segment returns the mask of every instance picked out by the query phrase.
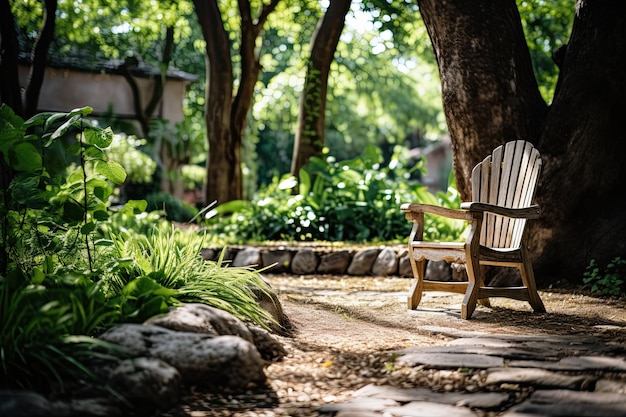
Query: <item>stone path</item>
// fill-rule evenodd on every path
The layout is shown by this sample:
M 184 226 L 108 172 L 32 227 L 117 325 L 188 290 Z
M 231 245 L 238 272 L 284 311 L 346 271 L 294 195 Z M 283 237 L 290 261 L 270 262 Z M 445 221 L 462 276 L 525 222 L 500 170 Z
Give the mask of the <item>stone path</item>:
M 526 303 L 494 298 L 492 309 L 479 306 L 473 320 L 460 321 L 460 296 L 442 293 L 426 293 L 417 311 L 407 311 L 404 302 L 409 281 L 393 279 L 368 280 L 296 278 L 283 279 L 275 277 L 272 283 L 282 296 L 303 306 L 316 305 L 332 311 L 336 308 L 346 316 L 346 322 L 323 316 L 323 328 L 306 339 L 319 341 L 320 346 L 349 338 L 355 350 L 363 348 L 363 340 L 371 340 L 376 331 L 367 325 L 376 324 L 383 329 L 407 330 L 414 335 L 428 335 L 436 343 L 425 343 L 407 339 L 406 348 L 395 351 L 394 371 L 409 373 L 407 386 L 389 385 L 378 382 L 367 383 L 344 400 L 318 405 L 316 415 L 327 417 L 500 417 L 609 417 L 626 416 L 626 310 L 623 303 L 610 304 L 589 297 L 541 292 L 549 311 L 545 314 L 531 314 Z M 317 317 L 313 315 L 302 321 L 303 332 L 310 333 Z M 363 338 L 341 326 L 363 327 Z M 389 337 L 384 332 L 378 338 Z
M 507 410 L 494 415 L 506 417 L 626 417 L 626 358 L 623 347 L 606 345 L 594 337 L 564 336 L 530 336 L 466 332 L 453 329 L 433 327 L 430 331 L 457 337 L 444 346 L 413 347 L 398 351 L 397 365 L 426 369 L 430 368 L 449 373 L 480 370 L 473 378 L 476 384 L 467 386 L 464 392 L 454 392 L 452 383 L 443 386 L 443 392 L 437 392 L 424 388 L 404 388 L 369 385 L 355 392 L 353 400 L 344 403 L 323 405 L 319 409 L 321 415 L 339 417 L 459 417 L 484 416 L 491 410 Z M 520 387 L 532 387 L 521 402 L 515 400 L 515 395 L 520 395 Z

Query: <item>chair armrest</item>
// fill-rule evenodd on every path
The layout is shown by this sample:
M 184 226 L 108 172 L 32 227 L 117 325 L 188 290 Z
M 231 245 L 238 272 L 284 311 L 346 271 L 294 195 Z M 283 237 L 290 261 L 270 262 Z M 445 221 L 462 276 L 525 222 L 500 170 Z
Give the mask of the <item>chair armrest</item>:
M 471 220 L 471 214 L 468 210 L 462 209 L 460 210 L 456 209 L 452 209 L 434 205 L 415 203 L 406 203 L 401 205 L 401 210 L 407 214 L 412 213 L 418 214 L 419 213 L 428 213 L 437 215 L 442 216 L 453 219 L 466 220 Z
M 540 209 L 538 205 L 533 205 L 522 208 L 510 208 L 486 203 L 470 202 L 461 203 L 461 208 L 470 212 L 488 212 L 512 218 L 535 219 L 540 217 Z

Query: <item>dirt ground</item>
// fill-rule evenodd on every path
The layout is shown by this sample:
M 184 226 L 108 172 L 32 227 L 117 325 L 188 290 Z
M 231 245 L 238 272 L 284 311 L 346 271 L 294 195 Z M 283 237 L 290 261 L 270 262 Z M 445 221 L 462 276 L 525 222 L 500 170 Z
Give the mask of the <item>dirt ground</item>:
M 297 330 L 297 341 L 325 343 L 329 346 L 345 346 L 352 350 L 367 349 L 387 350 L 414 343 L 429 343 L 433 337 L 435 327 L 472 331 L 514 334 L 558 334 L 593 335 L 607 341 L 626 342 L 626 299 L 594 297 L 579 290 L 561 290 L 539 291 L 548 313 L 536 314 L 526 302 L 501 298 L 491 298 L 491 308 L 478 305 L 471 320 L 462 320 L 459 313 L 463 295 L 439 292 L 425 292 L 417 310 L 407 310 L 407 293 L 412 281 L 406 278 L 344 277 L 299 277 L 275 275 L 266 277 L 282 301 L 288 317 L 293 321 Z
M 288 357 L 267 367 L 268 386 L 243 393 L 210 393 L 198 391 L 186 395 L 181 406 L 162 416 L 173 417 L 229 416 L 241 417 L 318 416 L 316 409 L 321 404 L 347 401 L 356 390 L 368 384 L 388 384 L 396 386 L 424 386 L 438 391 L 443 384 L 454 384 L 455 389 L 463 390 L 463 378 L 448 373 L 446 382 L 433 370 L 395 369 L 393 363 L 395 350 L 413 346 L 430 346 L 441 344 L 468 332 L 478 332 L 535 335 L 547 334 L 595 336 L 607 343 L 626 346 L 626 300 L 593 297 L 576 290 L 539 291 L 548 313 L 534 314 L 528 303 L 509 299 L 492 299 L 491 308 L 479 305 L 470 320 L 460 319 L 461 295 L 435 292 L 425 293 L 417 310 L 407 310 L 406 299 L 411 279 L 342 276 L 324 277 L 270 275 L 265 277 L 276 292 L 294 329 L 293 337 L 279 337 L 288 352 Z

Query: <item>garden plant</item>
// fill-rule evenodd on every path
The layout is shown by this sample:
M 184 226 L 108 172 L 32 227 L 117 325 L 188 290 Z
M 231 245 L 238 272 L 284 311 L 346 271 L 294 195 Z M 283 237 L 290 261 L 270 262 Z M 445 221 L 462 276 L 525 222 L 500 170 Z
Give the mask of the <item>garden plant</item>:
M 267 285 L 258 272 L 248 268 L 227 267 L 220 261 L 204 261 L 200 255 L 204 239 L 202 234 L 175 229 L 157 212 L 146 212 L 146 200 L 130 200 L 122 206 L 110 207 L 114 190 L 125 181 L 126 173 L 120 164 L 108 158 L 106 152 L 113 139 L 112 129 L 96 127 L 86 119 L 92 110 L 87 106 L 67 113 L 41 113 L 25 121 L 14 114 L 10 107 L 0 106 L 0 153 L 2 157 L 2 187 L 0 191 L 0 320 L 3 324 L 0 334 L 0 387 L 5 388 L 31 388 L 47 393 L 64 391 L 64 382 L 96 378 L 89 365 L 96 361 L 116 361 L 125 356 L 125 351 L 118 346 L 98 340 L 97 336 L 118 323 L 140 322 L 186 302 L 204 303 L 225 310 L 244 320 L 268 327 L 272 319 L 257 303 L 253 290 L 267 291 Z

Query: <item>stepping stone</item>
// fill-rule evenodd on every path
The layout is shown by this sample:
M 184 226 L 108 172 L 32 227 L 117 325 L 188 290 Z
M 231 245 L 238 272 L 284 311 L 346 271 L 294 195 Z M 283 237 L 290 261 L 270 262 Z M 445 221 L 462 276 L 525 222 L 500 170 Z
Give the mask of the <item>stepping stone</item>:
M 419 401 L 423 401 L 440 403 L 458 406 L 464 406 L 472 408 L 490 409 L 497 408 L 509 400 L 509 395 L 505 393 L 487 392 L 474 393 L 454 392 L 435 392 L 425 388 L 403 388 L 388 386 L 379 386 L 371 384 L 356 391 L 353 395 L 359 398 L 377 398 L 390 399 L 400 403 Z
M 512 347 L 507 348 L 501 347 L 462 345 L 456 345 L 452 346 L 436 346 L 432 347 L 428 346 L 422 346 L 412 347 L 395 352 L 402 355 L 421 353 L 449 353 L 457 354 L 461 353 L 472 354 L 477 354 L 493 356 L 500 356 L 506 359 L 515 360 L 537 360 L 539 361 L 552 359 L 553 361 L 557 360 L 554 349 L 535 350 Z
M 608 392 L 613 393 L 626 394 L 626 382 L 601 379 L 596 382 L 595 389 L 596 392 Z
M 530 367 L 564 371 L 593 371 L 598 370 L 624 372 L 626 371 L 626 359 L 622 357 L 590 356 L 573 356 L 566 357 L 558 361 L 527 361 L 523 360 L 519 361 L 511 361 L 509 365 L 512 367 Z
M 321 413 L 336 413 L 340 411 L 346 411 L 357 412 L 370 411 L 381 412 L 387 408 L 399 405 L 396 401 L 389 399 L 369 398 L 365 397 L 352 401 L 341 403 L 321 405 L 318 409 Z
M 462 407 L 456 407 L 451 405 L 427 402 L 411 402 L 402 406 L 386 408 L 385 410 L 386 415 L 398 416 L 407 417 L 476 417 L 477 415 L 468 408 Z
M 626 372 L 626 358 L 620 357 L 589 356 L 582 356 L 580 357 L 567 357 L 560 360 L 558 364 L 577 366 L 581 369 L 588 370 L 598 370 L 613 371 Z
M 412 366 L 423 365 L 427 368 L 445 369 L 448 368 L 475 368 L 484 369 L 504 366 L 504 358 L 486 355 L 474 354 L 438 353 L 417 353 L 415 354 L 408 354 L 398 358 L 396 362 Z
M 610 393 L 584 392 L 565 390 L 542 390 L 534 392 L 529 399 L 513 407 L 508 411 L 501 415 L 501 417 L 622 417 L 626 416 L 626 395 Z
M 587 375 L 564 375 L 542 369 L 526 368 L 501 368 L 497 369 L 488 369 L 488 374 L 486 380 L 487 385 L 498 385 L 504 383 L 510 383 L 524 385 L 531 385 L 536 387 L 553 388 L 572 389 L 576 390 L 580 389 L 596 379 Z

